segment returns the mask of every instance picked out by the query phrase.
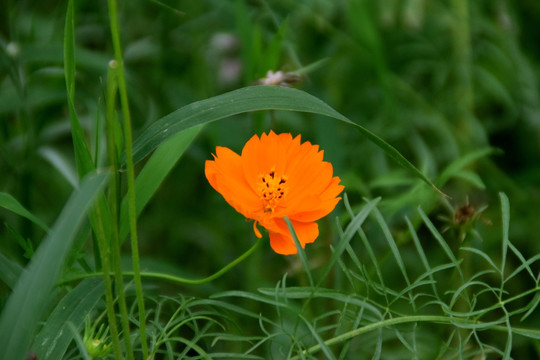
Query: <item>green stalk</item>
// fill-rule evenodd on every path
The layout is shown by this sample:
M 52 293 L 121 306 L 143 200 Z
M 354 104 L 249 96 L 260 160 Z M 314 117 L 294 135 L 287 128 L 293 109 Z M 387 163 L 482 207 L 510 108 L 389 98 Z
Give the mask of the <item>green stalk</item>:
M 114 298 L 112 292 L 112 287 L 110 277 L 110 248 L 107 243 L 102 221 L 99 221 L 103 215 L 100 209 L 101 207 L 98 203 L 90 214 L 90 218 L 96 235 L 100 256 L 101 254 L 101 267 L 103 272 L 102 274 L 104 282 L 107 312 L 112 340 L 115 354 L 115 358 L 121 360 L 123 357 L 120 351 L 120 345 L 119 334 L 116 321 L 116 316 L 114 308 Z
M 80 180 L 87 174 L 95 170 L 88 146 L 84 138 L 84 133 L 77 116 L 74 104 L 75 100 L 75 58 L 74 53 L 75 49 L 74 28 L 74 1 L 70 0 L 67 8 L 64 39 L 64 65 L 66 80 L 67 95 L 70 122 L 75 154 L 76 164 Z M 120 349 L 120 344 L 114 308 L 114 301 L 109 273 L 110 271 L 110 264 L 109 262 L 110 250 L 107 244 L 107 227 L 105 222 L 106 218 L 107 206 L 104 195 L 102 193 L 97 196 L 97 201 L 89 213 L 89 218 L 97 240 L 99 256 L 96 256 L 96 265 L 101 267 L 104 281 L 107 311 L 112 341 L 115 353 L 115 359 L 123 359 Z
M 139 314 L 139 329 L 143 358 L 148 359 L 148 349 L 145 325 L 146 318 L 145 311 L 144 298 L 140 270 L 136 221 L 135 188 L 135 182 L 134 167 L 132 155 L 132 133 L 129 106 L 126 85 L 118 24 L 117 8 L 117 4 L 116 0 L 109 0 L 109 12 L 112 38 L 114 50 L 114 54 L 117 62 L 117 75 L 119 92 L 124 123 L 125 147 L 127 174 L 128 211 L 131 236 L 131 247 L 134 278 Z
M 371 332 L 378 329 L 387 328 L 400 324 L 425 322 L 430 323 L 437 323 L 447 325 L 453 325 L 462 328 L 471 327 L 477 325 L 482 325 L 483 322 L 446 316 L 428 315 L 418 315 L 416 316 L 405 316 L 378 321 L 353 330 L 339 335 L 324 342 L 325 346 L 329 346 L 341 343 L 357 336 Z M 290 358 L 290 360 L 297 360 L 306 357 L 307 354 L 312 354 L 321 350 L 322 348 L 320 344 L 317 344 L 303 351 L 301 356 L 300 354 Z M 492 329 L 499 331 L 509 331 L 505 326 L 495 325 L 490 325 Z
M 134 356 L 131 340 L 128 314 L 124 290 L 124 285 L 120 260 L 121 248 L 118 232 L 118 205 L 120 201 L 119 195 L 120 183 L 118 175 L 119 168 L 118 163 L 119 163 L 116 142 L 115 125 L 116 127 L 114 105 L 117 88 L 116 75 L 116 61 L 110 61 L 108 72 L 107 92 L 106 115 L 106 130 L 107 150 L 110 166 L 112 167 L 111 176 L 111 185 L 109 191 L 109 205 L 111 212 L 111 246 L 113 269 L 115 276 L 115 281 L 121 318 L 121 322 L 127 358 L 133 360 Z
M 216 279 L 223 275 L 251 255 L 265 240 L 260 238 L 253 246 L 240 256 L 224 267 L 215 273 L 202 279 L 188 279 L 168 274 L 153 272 L 142 272 L 139 274 L 143 277 L 159 279 L 175 283 L 193 285 L 199 285 L 207 283 Z M 90 273 L 84 274 L 71 278 L 62 281 L 60 284 L 64 284 L 92 277 L 103 276 L 103 273 L 95 272 L 97 273 Z M 123 272 L 122 276 L 131 276 L 135 274 L 132 272 Z

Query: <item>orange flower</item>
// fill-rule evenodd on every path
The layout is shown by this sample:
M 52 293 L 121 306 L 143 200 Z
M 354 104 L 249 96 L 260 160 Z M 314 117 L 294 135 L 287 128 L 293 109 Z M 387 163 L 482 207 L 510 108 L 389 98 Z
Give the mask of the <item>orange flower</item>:
M 333 169 L 331 163 L 323 161 L 323 151 L 319 151 L 319 147 L 308 142 L 300 143 L 300 134 L 293 139 L 291 134 L 276 134 L 271 130 L 268 135 L 263 134 L 260 138 L 255 134 L 245 145 L 240 156 L 226 147 L 217 147 L 213 160 L 207 160 L 205 164 L 205 174 L 211 186 L 221 194 L 230 205 L 247 218 L 254 220 L 253 229 L 258 238 L 262 237 L 257 225 L 258 223 L 268 230 L 271 246 L 275 252 L 286 255 L 297 253 L 296 247 L 283 217 L 288 217 L 293 225 L 299 241 L 304 248 L 307 243 L 313 243 L 319 234 L 318 226 L 315 221 L 329 214 L 335 207 L 341 198 L 337 197 L 343 190 L 339 177 L 333 177 Z

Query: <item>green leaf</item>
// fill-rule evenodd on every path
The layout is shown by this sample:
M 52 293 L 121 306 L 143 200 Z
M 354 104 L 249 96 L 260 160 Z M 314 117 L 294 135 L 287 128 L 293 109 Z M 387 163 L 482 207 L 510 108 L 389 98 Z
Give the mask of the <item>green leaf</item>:
M 451 178 L 459 175 L 462 170 L 466 167 L 472 164 L 476 161 L 482 158 L 501 151 L 495 148 L 487 147 L 474 151 L 463 156 L 457 159 L 448 165 L 441 174 L 438 178 L 437 184 L 443 185 Z
M 394 257 L 399 268 L 407 285 L 410 286 L 411 284 L 407 273 L 405 264 L 402 257 L 397 245 L 393 237 L 390 229 L 386 223 L 381 212 L 375 207 L 372 212 L 374 215 L 385 237 Z M 414 302 L 411 302 L 413 306 L 414 309 Z
M 0 359 L 9 360 L 21 360 L 26 357 L 33 333 L 38 321 L 42 318 L 51 291 L 57 281 L 65 259 L 73 242 L 80 225 L 85 217 L 86 212 L 105 183 L 107 178 L 107 174 L 99 174 L 88 178 L 83 181 L 79 190 L 71 196 L 47 237 L 43 241 L 28 266 L 26 271 L 22 273 L 11 295 L 8 299 L 0 318 Z
M 10 211 L 26 218 L 33 222 L 37 225 L 41 227 L 43 230 L 48 231 L 48 226 L 41 220 L 35 216 L 26 209 L 14 198 L 8 193 L 0 192 L 0 206 Z
M 440 192 L 430 180 L 413 165 L 397 150 L 391 145 L 365 128 L 355 123 L 339 113 L 321 100 L 305 92 L 296 89 L 277 86 L 251 86 L 232 91 L 221 95 L 187 105 L 158 120 L 149 126 L 134 143 L 133 150 L 133 158 L 135 163 L 141 160 L 167 139 L 177 133 L 190 128 L 242 113 L 263 110 L 280 110 L 306 112 L 327 116 L 341 121 L 354 127 L 399 164 L 409 170 Z
M 0 278 L 8 287 L 12 289 L 15 285 L 20 275 L 25 269 L 15 261 L 8 258 L 2 253 L 0 253 Z
M 289 218 L 285 216 L 283 218 L 285 221 L 297 249 L 298 255 L 303 266 L 310 285 L 313 287 L 314 284 L 309 265 L 307 261 L 307 258 L 300 242 L 298 239 L 293 226 Z
M 68 104 L 73 142 L 78 173 L 80 178 L 94 170 L 94 165 L 88 145 L 84 137 L 84 133 L 76 112 L 74 104 L 75 100 L 75 57 L 74 50 L 75 46 L 74 41 L 74 5 L 72 0 L 68 2 L 66 18 L 64 38 L 64 65 L 67 91 L 68 95 Z
M 77 329 L 81 327 L 86 317 L 96 304 L 104 293 L 103 280 L 100 278 L 90 278 L 83 281 L 63 298 L 53 311 L 45 323 L 44 327 L 39 333 L 34 340 L 34 345 L 32 349 L 37 354 L 37 358 L 45 360 L 49 359 L 54 360 L 63 358 L 64 354 L 73 338 L 73 333 L 67 326 L 68 322 L 73 324 Z
M 422 207 L 418 207 L 417 210 L 426 226 L 432 234 L 453 264 L 454 264 L 461 278 L 464 279 L 464 276 L 460 266 L 459 265 L 460 261 L 457 260 L 450 247 L 446 242 L 446 241 L 441 234 L 436 228 L 435 226 L 421 208 Z
M 357 233 L 367 217 L 375 207 L 380 200 L 380 198 L 372 200 L 367 200 L 366 199 L 367 203 L 358 214 L 356 214 L 346 228 L 345 231 L 338 241 L 337 245 L 323 271 L 317 286 L 320 286 L 335 264 L 345 250 L 355 234 Z
M 136 206 L 136 212 L 138 216 L 150 200 L 166 177 L 187 149 L 194 139 L 202 129 L 202 127 L 197 127 L 182 132 L 175 135 L 162 144 L 152 155 L 139 174 L 135 182 Z M 121 240 L 125 239 L 129 231 L 127 195 L 123 200 L 121 205 L 120 224 L 120 230 L 119 234 Z

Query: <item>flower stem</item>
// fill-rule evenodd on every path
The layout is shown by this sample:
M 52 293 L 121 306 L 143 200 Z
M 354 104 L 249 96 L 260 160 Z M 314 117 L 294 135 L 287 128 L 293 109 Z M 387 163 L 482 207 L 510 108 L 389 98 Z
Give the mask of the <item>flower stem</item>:
M 378 321 L 358 328 L 339 335 L 325 341 L 324 342 L 325 347 L 341 343 L 352 338 L 368 333 L 378 329 L 389 328 L 395 325 L 409 323 L 417 323 L 421 322 L 436 323 L 448 325 L 453 325 L 459 328 L 465 328 L 482 324 L 481 322 L 464 318 L 457 318 L 449 316 L 425 315 L 418 315 L 414 316 L 405 316 L 387 319 Z M 297 360 L 306 357 L 307 354 L 314 354 L 322 349 L 322 344 L 316 344 L 307 349 L 302 351 L 302 354 L 290 358 L 290 360 Z M 506 330 L 504 326 L 497 325 L 493 325 L 491 329 L 502 331 Z
M 131 237 L 131 244 L 133 271 L 139 314 L 139 329 L 141 346 L 144 360 L 148 358 L 148 349 L 145 325 L 146 320 L 144 300 L 140 270 L 136 221 L 135 188 L 135 182 L 134 167 L 132 155 L 132 133 L 129 106 L 126 85 L 118 24 L 117 8 L 117 4 L 116 0 L 109 0 L 109 13 L 114 53 L 117 63 L 117 76 L 120 99 L 124 123 L 125 151 L 127 174 L 127 185 L 128 207 L 129 221 Z
M 251 255 L 265 240 L 263 239 L 259 239 L 253 246 L 240 256 L 224 267 L 215 273 L 202 279 L 188 279 L 163 273 L 153 272 L 140 272 L 141 277 L 161 279 L 175 283 L 193 285 L 199 285 L 207 283 L 216 279 L 223 275 Z M 100 272 L 84 274 L 71 278 L 62 281 L 61 284 L 68 283 L 92 277 L 103 276 L 104 274 Z M 123 272 L 122 276 L 130 276 L 134 275 L 134 272 Z

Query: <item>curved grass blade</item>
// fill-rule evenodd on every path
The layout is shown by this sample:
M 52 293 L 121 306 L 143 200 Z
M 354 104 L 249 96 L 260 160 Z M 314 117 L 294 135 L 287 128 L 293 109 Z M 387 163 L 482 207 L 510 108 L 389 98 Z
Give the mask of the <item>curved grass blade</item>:
M 54 360 L 63 358 L 65 352 L 73 338 L 73 332 L 69 330 L 67 324 L 72 323 L 76 329 L 80 328 L 89 312 L 97 303 L 104 293 L 103 280 L 100 278 L 93 278 L 84 280 L 76 287 L 65 296 L 55 308 L 47 320 L 44 327 L 39 333 L 34 340 L 34 345 L 32 350 L 35 351 L 38 359 L 49 360 Z
M 14 287 L 17 281 L 24 269 L 21 265 L 15 261 L 10 259 L 0 252 L 0 280 L 2 281 L 11 289 Z
M 470 165 L 476 161 L 484 157 L 500 152 L 500 150 L 495 148 L 487 147 L 472 152 L 465 155 L 457 159 L 447 166 L 438 177 L 437 182 L 440 185 L 444 184 L 453 176 L 455 176 L 466 167 Z
M 31 213 L 25 208 L 13 197 L 9 194 L 4 192 L 0 192 L 0 206 L 12 212 L 24 217 L 33 222 L 47 232 L 49 230 L 47 225 L 41 220 L 35 216 Z
M 436 190 L 440 191 L 424 174 L 413 165 L 397 150 L 390 144 L 362 126 L 350 120 L 319 99 L 305 92 L 295 89 L 276 86 L 252 86 L 243 88 L 187 105 L 158 120 L 149 126 L 135 142 L 133 146 L 133 158 L 135 163 L 141 160 L 160 145 L 164 141 L 172 135 L 195 126 L 211 122 L 241 113 L 263 110 L 278 110 L 307 112 L 327 116 L 341 121 L 353 126 L 399 164 L 412 172 Z
M 386 223 L 381 212 L 375 206 L 372 213 L 375 217 L 389 246 L 406 283 L 408 288 L 412 285 L 411 284 L 407 273 L 405 264 L 402 257 L 397 245 L 391 233 L 390 229 Z M 414 311 L 415 309 L 415 305 L 413 301 L 411 301 Z M 410 294 L 412 300 L 412 294 L 408 293 Z
M 48 146 L 43 146 L 38 149 L 38 153 L 42 158 L 46 160 L 56 169 L 73 188 L 77 187 L 78 183 L 78 180 L 76 172 L 72 165 L 68 162 L 64 155 L 58 150 L 52 147 Z
M 346 228 L 343 234 L 340 238 L 326 266 L 323 271 L 317 284 L 317 287 L 321 286 L 326 277 L 334 266 L 337 261 L 345 250 L 347 246 L 350 242 L 353 237 L 359 230 L 361 226 L 380 200 L 380 198 L 372 200 L 366 200 L 367 203 L 362 209 L 351 221 Z
M 317 331 L 309 322 L 304 316 L 300 315 L 298 315 L 300 319 L 301 319 L 308 329 L 313 337 L 317 342 L 317 343 L 327 359 L 336 359 L 334 355 L 319 335 Z
M 150 200 L 166 177 L 195 138 L 202 129 L 202 127 L 195 127 L 177 134 L 173 136 L 165 142 L 154 152 L 137 177 L 135 182 L 136 206 L 136 212 L 138 216 Z M 124 198 L 121 205 L 119 237 L 120 241 L 124 240 L 129 232 L 128 219 L 128 206 L 127 197 Z
M 74 50 L 75 46 L 74 29 L 74 1 L 69 1 L 67 9 L 64 37 L 64 66 L 66 85 L 68 95 L 67 99 L 75 156 L 79 178 L 94 170 L 94 165 L 88 145 L 84 137 L 84 133 L 75 109 L 75 57 Z
M 419 239 L 417 234 L 410 220 L 405 216 L 406 223 L 414 243 L 423 265 L 426 270 L 426 272 L 429 276 L 430 281 L 433 283 L 432 288 L 434 296 L 440 301 L 440 299 L 432 272 L 432 269 L 428 261 L 425 253 Z
M 74 240 L 78 229 L 87 211 L 97 195 L 106 182 L 107 174 L 99 174 L 86 179 L 81 185 L 80 189 L 71 196 L 55 224 L 34 255 L 26 271 L 22 273 L 1 314 L 0 323 L 0 359 L 19 360 L 25 359 L 34 329 L 45 311 L 48 297 L 60 274 L 65 259 Z
M 291 222 L 288 218 L 289 217 L 284 217 L 284 219 L 286 223 L 293 240 L 297 249 L 299 257 L 303 266 L 310 285 L 313 287 L 314 284 L 310 269 L 304 249 L 303 249 L 301 244 L 298 239 L 293 226 Z
M 422 207 L 418 207 L 417 210 L 426 226 L 437 241 L 448 257 L 451 261 L 451 262 L 455 264 L 457 270 L 461 278 L 464 279 L 464 276 L 460 266 L 459 265 L 460 261 L 458 261 L 447 243 L 435 226 L 421 208 Z

